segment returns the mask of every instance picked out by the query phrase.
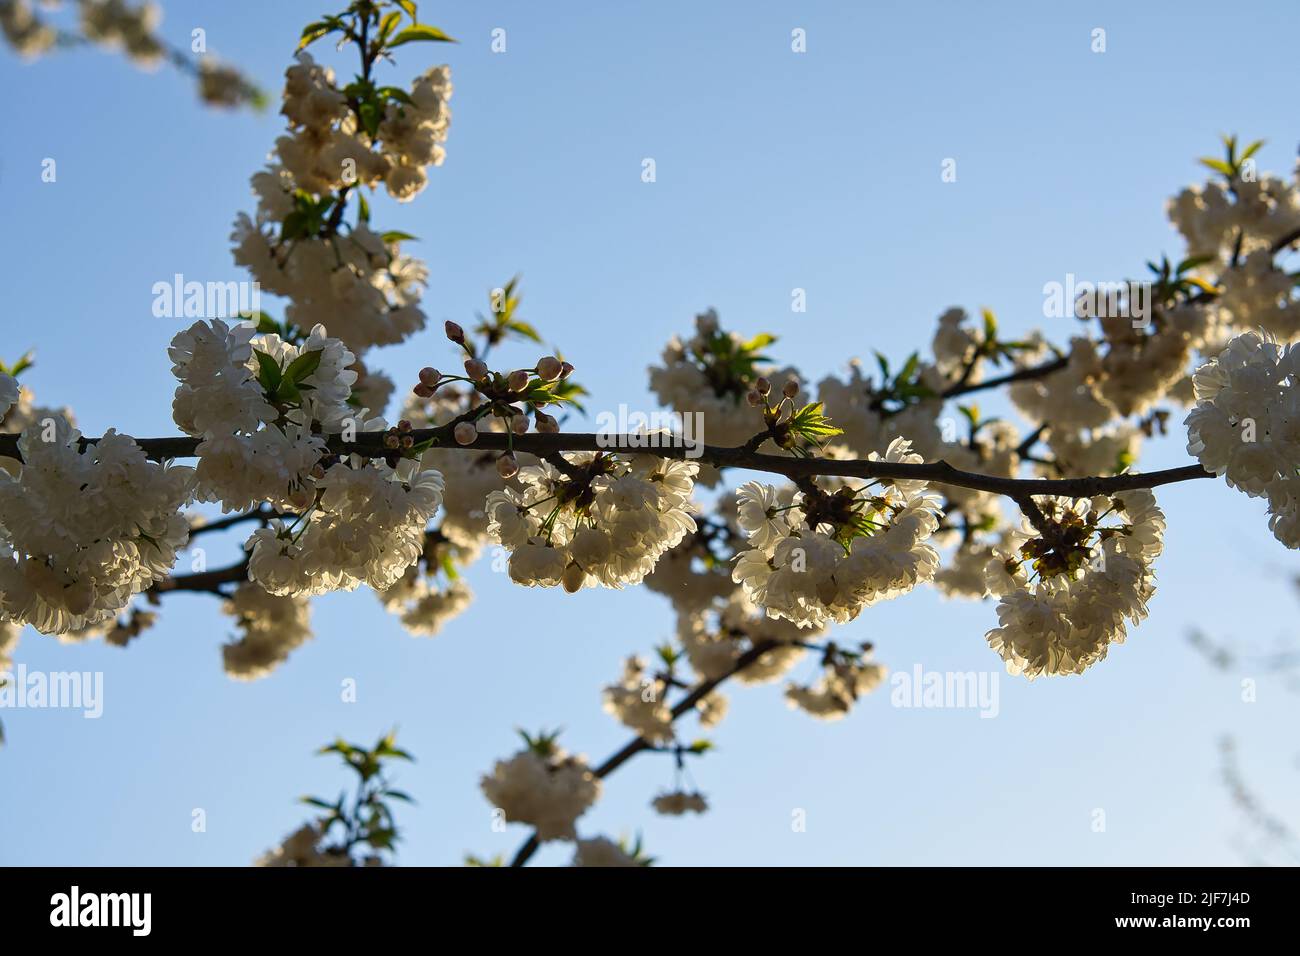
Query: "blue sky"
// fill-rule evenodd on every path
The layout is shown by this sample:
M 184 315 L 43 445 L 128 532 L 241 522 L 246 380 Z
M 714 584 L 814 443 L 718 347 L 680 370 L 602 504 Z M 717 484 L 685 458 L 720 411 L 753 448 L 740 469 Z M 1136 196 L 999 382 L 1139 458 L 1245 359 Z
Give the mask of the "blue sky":
M 1163 214 L 1163 199 L 1200 176 L 1194 157 L 1216 152 L 1219 132 L 1266 138 L 1260 168 L 1289 173 L 1295 153 L 1293 7 L 1258 4 L 1247 17 L 1216 4 L 483 3 L 424 3 L 422 17 L 461 39 L 459 46 L 410 46 L 388 75 L 404 83 L 436 57 L 451 63 L 456 87 L 447 162 L 414 205 L 375 202 L 375 222 L 415 234 L 430 267 L 429 332 L 374 357 L 399 382 L 449 357 L 438 323 L 470 318 L 494 285 L 522 272 L 525 316 L 561 347 L 594 397 L 589 410 L 649 406 L 644 368 L 697 311 L 716 306 L 727 327 L 779 335 L 775 354 L 814 380 L 875 349 L 898 357 L 926 344 L 946 306 L 993 307 L 1005 328 L 1068 336 L 1067 320 L 1041 318 L 1044 282 L 1134 276 L 1148 257 L 1183 250 Z M 777 687 L 735 690 L 713 754 L 691 768 L 715 809 L 702 819 L 658 819 L 646 804 L 673 776 L 667 759 L 639 758 L 612 777 L 582 831 L 643 835 L 650 852 L 669 864 L 1179 864 L 1240 862 L 1231 843 L 1243 829 L 1218 779 L 1217 737 L 1237 735 L 1243 773 L 1275 814 L 1299 821 L 1294 691 L 1260 672 L 1257 702 L 1242 703 L 1239 677 L 1211 670 L 1185 641 L 1191 627 L 1260 651 L 1294 637 L 1293 559 L 1268 533 L 1262 507 L 1214 481 L 1161 489 L 1170 528 L 1150 618 L 1082 680 L 1000 681 L 1000 716 L 894 708 L 881 691 L 836 725 L 787 710 Z M 364 592 L 315 602 L 315 638 L 269 679 L 242 685 L 223 676 L 218 649 L 230 630 L 209 596 L 167 598 L 160 625 L 127 650 L 25 636 L 17 659 L 32 669 L 103 671 L 104 717 L 92 722 L 71 711 L 6 711 L 0 863 L 243 865 L 302 821 L 297 795 L 336 790 L 344 776 L 313 748 L 338 734 L 370 740 L 392 724 L 419 762 L 400 771 L 400 785 L 420 801 L 402 812 L 405 864 L 456 864 L 465 852 L 510 854 L 528 831 L 493 832 L 477 777 L 516 746 L 514 727 L 564 726 L 566 745 L 599 760 L 628 735 L 600 710 L 599 686 L 617 677 L 621 657 L 667 638 L 674 624 L 667 602 L 645 591 L 562 593 L 518 589 L 483 562 L 468 573 L 477 603 L 434 640 L 411 638 Z M 23 377 L 44 403 L 72 405 L 87 434 L 113 427 L 141 436 L 171 433 L 167 342 L 179 323 L 151 316 L 152 284 L 180 272 L 202 280 L 239 279 L 226 240 L 235 212 L 251 209 L 248 182 L 282 128 L 279 116 L 202 110 L 187 79 L 141 73 L 116 56 L 81 50 L 26 64 L 0 55 L 10 133 L 0 140 L 1 257 L 8 281 L 0 356 L 37 348 L 38 365 Z M 993 603 L 947 603 L 927 589 L 870 610 L 839 636 L 873 642 L 892 669 L 1000 670 L 982 635 L 994 622 Z M 213 50 L 243 66 L 275 96 L 301 26 L 321 12 L 320 2 L 172 2 L 162 29 L 176 43 L 201 25 Z M 1147 470 L 1188 460 L 1178 434 L 1145 450 Z M 41 160 L 57 159 L 58 182 L 41 183 Z M 808 312 L 789 311 L 794 287 L 807 289 Z M 794 27 L 807 30 L 807 53 L 790 52 Z M 490 32 L 506 29 L 507 53 L 490 52 Z M 1090 52 L 1093 28 L 1107 30 L 1107 52 Z M 192 809 L 206 810 L 207 833 L 190 832 Z M 957 182 L 940 182 L 943 159 L 957 159 Z M 341 703 L 339 686 L 355 678 L 359 701 Z M 645 157 L 656 159 L 657 183 L 640 181 Z M 791 832 L 793 809 L 807 811 L 807 832 Z M 570 850 L 551 847 L 538 860 L 563 863 Z

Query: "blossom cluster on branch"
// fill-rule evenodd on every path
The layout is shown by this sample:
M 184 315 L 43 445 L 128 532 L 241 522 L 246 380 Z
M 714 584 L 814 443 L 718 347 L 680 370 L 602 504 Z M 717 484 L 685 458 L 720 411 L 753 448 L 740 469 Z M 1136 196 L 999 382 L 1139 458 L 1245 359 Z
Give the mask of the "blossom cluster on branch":
M 40 13 L 31 0 L 0 0 L 0 34 L 19 57 L 30 60 L 57 49 L 89 44 L 121 52 L 140 69 L 153 70 L 165 61 L 197 77 L 199 96 L 206 104 L 222 107 L 249 105 L 260 108 L 265 100 L 264 94 L 237 69 L 207 53 L 205 31 L 198 27 L 192 35 L 191 47 L 198 57 L 170 46 L 159 33 L 163 12 L 161 7 L 150 0 L 134 3 L 124 0 L 69 0 L 67 6 L 76 8 L 76 22 L 63 28 L 50 21 L 46 13 L 57 13 L 64 4 L 62 0 L 40 0 Z
M 307 27 L 285 78 L 281 111 L 287 123 L 266 168 L 251 177 L 256 211 L 235 218 L 233 259 L 284 303 L 284 315 L 200 320 L 172 337 L 173 418 L 182 438 L 82 437 L 69 410 L 42 408 L 19 382 L 28 360 L 0 369 L 0 659 L 11 658 L 21 625 L 71 640 L 131 641 L 156 621 L 153 607 L 177 592 L 213 593 L 238 632 L 221 650 L 226 672 L 241 680 L 266 676 L 310 638 L 310 597 L 367 586 L 411 634 L 434 636 L 473 602 L 461 571 L 489 549 L 516 585 L 578 590 L 642 585 L 669 600 L 676 617 L 652 655 L 630 657 L 599 700 L 633 739 L 601 765 L 564 751 L 554 734 L 539 733 L 482 777 L 481 791 L 506 821 L 533 828 L 515 863 L 546 841 L 574 841 L 577 865 L 642 865 L 642 848 L 579 832 L 578 820 L 600 797 L 606 775 L 645 751 L 671 757 L 675 778 L 651 805 L 668 816 L 708 810 L 708 798 L 685 777 L 728 709 L 720 684 L 784 680 L 788 705 L 819 719 L 842 719 L 887 676 L 871 645 L 845 639 L 841 629 L 871 607 L 931 583 L 949 599 L 996 599 L 996 624 L 984 637 L 1012 675 L 1074 676 L 1103 660 L 1147 614 L 1166 523 L 1150 487 L 1211 474 L 1268 505 L 1270 529 L 1287 548 L 1300 547 L 1300 311 L 1283 258 L 1300 238 L 1300 191 L 1294 182 L 1254 174 L 1254 144 L 1207 163 L 1221 179 L 1177 195 L 1168 209 L 1189 250 L 1107 300 L 1067 303 L 1078 326 L 1056 343 L 1041 329 L 1008 336 L 993 312 L 943 311 L 927 350 L 824 377 L 811 397 L 798 370 L 775 359 L 776 336 L 734 332 L 710 309 L 647 370 L 657 400 L 696 432 L 577 436 L 563 428 L 586 394 L 556 349 L 512 368 L 498 354 L 507 345 L 541 350 L 541 334 L 522 317 L 516 280 L 491 291 L 489 312 L 470 328 L 444 323 L 455 371 L 424 367 L 389 423 L 395 383 L 372 365 L 374 351 L 422 331 L 427 265 L 404 250 L 413 236 L 372 226 L 371 201 L 381 189 L 400 204 L 419 196 L 446 155 L 452 87 L 448 66 L 426 68 L 407 87 L 381 84 L 374 72 L 405 44 L 451 39 L 417 20 L 414 4 L 359 0 Z M 1149 475 L 1134 470 L 1144 444 L 1184 408 L 1193 467 Z M 266 858 L 271 863 L 342 862 L 351 850 L 321 849 L 325 831 L 311 823 Z M 243 527 L 243 550 L 224 568 L 197 562 L 194 538 Z M 305 48 L 328 36 L 358 53 L 359 74 L 345 85 Z M 1000 390 L 1023 421 L 984 417 L 970 395 Z M 0 5 L 9 38 L 34 29 L 12 1 Z M 369 785 L 367 750 L 336 745 Z M 747 468 L 769 479 L 734 481 Z

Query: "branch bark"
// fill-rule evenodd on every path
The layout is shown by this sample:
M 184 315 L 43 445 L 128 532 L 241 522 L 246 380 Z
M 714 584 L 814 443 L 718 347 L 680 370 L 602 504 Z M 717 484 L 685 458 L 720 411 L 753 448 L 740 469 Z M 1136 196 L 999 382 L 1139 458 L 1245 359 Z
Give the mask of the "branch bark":
M 671 709 L 673 722 L 690 711 L 699 701 L 727 680 L 743 671 L 769 651 L 781 646 L 780 642 L 765 641 L 755 645 L 739 657 L 729 671 L 716 678 L 701 682 Z M 632 739 L 592 771 L 596 779 L 604 779 L 636 755 L 644 751 L 654 749 L 654 745 L 639 736 Z M 522 867 L 538 850 L 540 843 L 535 832 L 518 848 L 511 862 L 511 867 Z
M 435 446 L 449 450 L 524 452 L 542 458 L 562 452 L 587 451 L 643 453 L 676 460 L 695 460 L 716 466 L 778 474 L 794 480 L 816 476 L 832 476 L 862 479 L 909 479 L 979 490 L 1012 497 L 1031 495 L 1057 495 L 1069 497 L 1087 497 L 1216 476 L 1196 464 L 1153 472 L 1063 479 L 1018 479 L 961 471 L 943 461 L 912 464 L 856 459 L 844 460 L 788 457 L 761 453 L 744 446 L 730 447 L 686 443 L 668 436 L 582 433 L 529 434 L 520 436 L 481 432 L 471 445 L 458 445 L 452 437 L 449 425 L 411 431 L 415 443 L 432 439 Z M 136 440 L 149 456 L 157 460 L 194 457 L 201 439 L 185 436 Z M 383 432 L 368 432 L 347 443 L 335 434 L 325 439 L 331 452 L 376 458 L 384 456 Z M 16 435 L 0 435 L 0 456 L 19 458 Z M 95 439 L 82 439 L 83 444 L 93 444 Z

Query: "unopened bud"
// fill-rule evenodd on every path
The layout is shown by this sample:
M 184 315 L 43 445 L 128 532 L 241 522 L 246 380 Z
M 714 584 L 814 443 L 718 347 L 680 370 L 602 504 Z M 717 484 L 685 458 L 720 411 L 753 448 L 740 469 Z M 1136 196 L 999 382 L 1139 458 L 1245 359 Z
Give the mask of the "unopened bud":
M 758 392 L 760 395 L 765 396 L 769 394 L 771 390 L 771 382 L 765 377 L 759 377 L 754 384 L 754 390 Z
M 488 370 L 486 364 L 479 360 L 475 359 L 467 359 L 464 364 L 467 377 L 471 380 L 477 382 L 482 380 L 487 376 Z
M 586 576 L 584 570 L 575 563 L 570 563 L 565 569 L 562 576 L 562 585 L 565 591 L 570 594 L 575 593 L 581 589 L 584 580 Z
M 524 370 L 516 370 L 511 372 L 507 379 L 507 385 L 510 390 L 514 392 L 521 392 L 526 388 L 529 380 L 529 373 Z
M 455 426 L 453 433 L 454 437 L 458 444 L 465 445 L 472 444 L 477 438 L 477 428 L 472 422 L 461 422 Z
M 559 377 L 562 380 L 568 378 L 570 374 L 574 371 L 574 366 L 566 361 L 561 364 L 561 369 Z
M 422 382 L 415 384 L 412 392 L 417 396 L 423 398 L 428 398 L 433 396 L 434 390 Z
M 537 373 L 540 378 L 545 381 L 553 381 L 559 378 L 563 367 L 561 362 L 557 359 L 551 356 L 546 356 L 538 360 L 536 368 Z
M 521 414 L 512 417 L 510 423 L 511 431 L 516 435 L 523 435 L 527 433 L 528 424 L 526 416 Z
M 453 342 L 459 344 L 463 344 L 465 340 L 464 332 L 463 328 L 456 323 L 449 320 L 445 322 L 445 333 L 448 339 Z
M 419 381 L 430 389 L 436 388 L 441 378 L 441 374 L 437 369 L 430 367 L 424 367 L 419 373 Z
M 747 394 L 747 400 L 749 405 L 756 407 L 762 406 L 764 403 L 764 397 L 756 390 L 750 390 Z
M 789 378 L 783 387 L 782 392 L 786 398 L 793 399 L 798 395 L 800 388 L 800 384 L 798 380 L 794 378 Z
M 559 432 L 559 425 L 556 419 L 549 415 L 539 413 L 536 418 L 536 427 L 538 432 L 552 434 Z
M 297 511 L 303 511 L 310 507 L 314 501 L 315 495 L 314 489 L 308 487 L 300 486 L 292 491 L 289 498 L 289 502 L 292 508 Z
M 496 462 L 497 471 L 503 479 L 508 479 L 514 477 L 519 470 L 517 461 L 512 453 L 506 453 L 499 457 Z

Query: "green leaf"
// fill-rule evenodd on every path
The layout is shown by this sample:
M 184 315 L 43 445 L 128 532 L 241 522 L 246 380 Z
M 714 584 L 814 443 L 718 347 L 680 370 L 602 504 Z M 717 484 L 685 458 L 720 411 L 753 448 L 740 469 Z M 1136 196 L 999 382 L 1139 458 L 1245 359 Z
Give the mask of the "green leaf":
M 397 34 L 388 44 L 390 49 L 412 42 L 428 41 L 435 42 L 458 42 L 437 28 L 429 25 L 415 24 Z
M 328 22 L 316 22 L 307 25 L 302 31 L 300 40 L 297 49 L 301 50 L 332 31 L 333 27 Z
M 290 382 L 295 386 L 300 384 L 317 370 L 323 356 L 323 350 L 315 350 L 301 354 L 291 362 L 283 374 L 284 380 Z
M 777 341 L 777 337 L 768 333 L 761 333 L 741 345 L 741 350 L 745 352 L 756 352 Z
M 1200 256 L 1198 257 L 1190 257 L 1185 259 L 1177 265 L 1175 272 L 1180 276 L 1184 273 L 1200 266 L 1215 261 L 1215 257 L 1211 256 Z
M 381 234 L 381 240 L 386 244 L 404 241 L 419 241 L 417 237 L 408 233 L 396 230 L 390 230 Z
M 542 340 L 539 334 L 531 324 L 520 320 L 513 319 L 506 323 L 505 328 L 509 331 L 514 333 L 537 344 L 541 344 Z
M 266 312 L 259 310 L 257 311 L 239 312 L 239 318 L 246 321 L 250 321 L 255 323 L 257 334 L 279 333 L 281 329 L 280 325 Z
M 985 342 L 991 342 L 996 341 L 997 323 L 996 317 L 992 310 L 986 308 L 981 310 L 984 326 Z
M 281 384 L 282 372 L 278 362 L 268 354 L 254 349 L 254 354 L 259 366 L 258 381 L 268 393 L 275 393 Z
M 369 203 L 363 192 L 358 192 L 357 194 L 359 205 L 359 221 L 368 224 L 370 220 L 370 208 Z
M 460 576 L 459 572 L 456 567 L 449 554 L 444 554 L 440 561 L 440 565 L 443 571 L 451 581 L 457 580 Z
M 918 370 L 920 358 L 918 352 L 913 352 L 908 358 L 904 366 L 897 375 L 897 382 L 908 382 L 912 380 L 914 373 Z
M 357 112 L 363 128 L 372 138 L 376 136 L 382 118 L 376 105 L 370 102 L 363 102 L 359 107 Z
M 392 11 L 383 17 L 380 23 L 379 36 L 381 43 L 384 41 L 401 20 L 401 13 L 397 11 Z
M 398 5 L 407 13 L 413 23 L 418 22 L 417 6 L 414 0 L 397 0 Z
M 34 362 L 34 352 L 28 351 L 9 368 L 0 363 L 0 372 L 4 372 L 12 377 L 16 378 L 25 370 L 33 366 Z
M 414 804 L 415 800 L 408 794 L 403 791 L 389 789 L 383 794 L 387 797 L 405 802 Z
M 890 371 L 890 367 L 888 359 L 883 353 L 875 350 L 874 355 L 881 372 L 883 383 L 887 384 L 891 377 Z
M 305 796 L 300 798 L 300 802 L 323 809 L 330 810 L 337 810 L 336 806 L 316 797 Z
M 1232 165 L 1222 160 L 1206 157 L 1202 157 L 1198 161 L 1203 165 L 1212 170 L 1219 172 L 1228 177 L 1232 177 L 1236 171 Z
M 1213 294 L 1218 294 L 1221 290 L 1215 286 L 1210 282 L 1198 277 L 1187 277 L 1182 281 L 1196 286 L 1204 291 Z
M 1240 156 L 1239 162 L 1243 163 L 1257 152 L 1265 144 L 1265 140 L 1257 140 L 1249 145 Z

